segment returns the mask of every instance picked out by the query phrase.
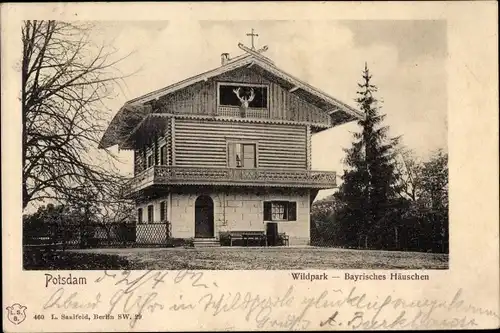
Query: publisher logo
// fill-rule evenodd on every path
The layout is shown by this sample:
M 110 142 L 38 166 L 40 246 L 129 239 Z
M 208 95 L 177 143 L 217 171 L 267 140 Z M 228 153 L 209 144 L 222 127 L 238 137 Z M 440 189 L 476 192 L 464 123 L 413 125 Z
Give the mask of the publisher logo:
M 26 317 L 25 311 L 27 307 L 17 303 L 16 303 L 11 306 L 9 306 L 6 308 L 8 312 L 7 317 L 13 324 L 17 325 L 24 321 Z

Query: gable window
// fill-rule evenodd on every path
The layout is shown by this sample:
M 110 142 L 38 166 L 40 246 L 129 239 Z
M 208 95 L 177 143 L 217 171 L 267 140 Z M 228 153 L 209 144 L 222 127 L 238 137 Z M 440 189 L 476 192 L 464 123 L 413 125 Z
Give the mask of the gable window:
M 256 143 L 241 143 L 229 142 L 228 145 L 228 155 L 229 167 L 234 168 L 256 168 Z
M 152 205 L 148 205 L 147 210 L 148 219 L 148 223 L 153 223 L 154 219 L 154 206 Z
M 218 102 L 219 106 L 238 107 L 244 105 L 249 108 L 261 108 L 265 109 L 268 108 L 268 87 L 263 85 L 253 84 L 222 83 L 220 82 L 218 89 Z
M 143 209 L 141 208 L 140 207 L 137 211 L 137 223 L 141 224 L 142 222 L 143 224 Z
M 296 202 L 288 201 L 265 201 L 264 204 L 264 221 L 296 221 Z

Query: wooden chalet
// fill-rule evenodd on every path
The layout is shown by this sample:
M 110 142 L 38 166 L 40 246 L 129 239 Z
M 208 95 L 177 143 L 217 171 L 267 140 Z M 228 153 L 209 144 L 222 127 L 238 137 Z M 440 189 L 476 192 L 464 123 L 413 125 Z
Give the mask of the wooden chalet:
M 111 122 L 100 143 L 100 149 L 118 145 L 120 149 L 134 150 L 134 177 L 130 182 L 125 194 L 135 199 L 137 206 L 137 242 L 145 241 L 148 225 L 155 224 L 161 231 L 156 234 L 155 242 L 162 243 L 167 238 L 194 238 L 195 244 L 218 244 L 223 235 L 265 234 L 268 245 L 273 245 L 278 235 L 286 235 L 290 245 L 308 245 L 310 240 L 310 207 L 319 190 L 334 188 L 336 184 L 336 172 L 311 170 L 311 135 L 363 117 L 360 112 L 278 68 L 273 61 L 263 55 L 267 47 L 258 50 L 239 44 L 244 54 L 231 59 L 227 53 L 221 54 L 221 65 L 214 69 L 129 101 L 118 112 Z

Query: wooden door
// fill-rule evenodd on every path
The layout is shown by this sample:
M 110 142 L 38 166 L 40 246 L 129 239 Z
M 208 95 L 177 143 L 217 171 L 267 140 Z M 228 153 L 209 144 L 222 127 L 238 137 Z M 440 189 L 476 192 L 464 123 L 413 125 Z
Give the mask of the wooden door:
M 267 238 L 268 246 L 276 246 L 278 241 L 278 227 L 277 223 L 269 223 L 269 221 L 266 225 L 266 234 Z
M 195 238 L 210 238 L 214 237 L 214 218 L 213 203 L 212 199 L 208 196 L 200 196 L 196 199 L 195 206 Z

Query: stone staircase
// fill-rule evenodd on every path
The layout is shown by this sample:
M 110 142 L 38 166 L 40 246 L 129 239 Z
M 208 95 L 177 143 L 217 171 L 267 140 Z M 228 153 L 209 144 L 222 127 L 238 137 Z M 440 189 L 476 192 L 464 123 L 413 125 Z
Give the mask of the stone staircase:
M 220 247 L 220 242 L 215 238 L 195 238 L 194 241 L 194 247 Z

